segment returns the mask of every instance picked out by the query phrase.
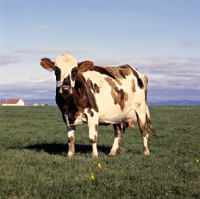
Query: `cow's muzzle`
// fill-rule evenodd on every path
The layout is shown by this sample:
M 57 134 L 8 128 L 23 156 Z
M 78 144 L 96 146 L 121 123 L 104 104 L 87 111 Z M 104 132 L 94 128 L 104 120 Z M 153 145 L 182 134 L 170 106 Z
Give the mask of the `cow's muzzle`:
M 68 85 L 62 85 L 61 87 L 60 85 L 59 93 L 66 94 L 67 95 L 72 93 L 72 87 Z

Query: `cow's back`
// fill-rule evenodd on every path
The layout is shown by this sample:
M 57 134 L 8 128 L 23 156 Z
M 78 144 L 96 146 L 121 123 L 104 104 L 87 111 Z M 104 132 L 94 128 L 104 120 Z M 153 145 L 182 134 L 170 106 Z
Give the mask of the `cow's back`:
M 111 123 L 117 123 L 124 118 L 133 115 L 130 111 L 140 109 L 143 107 L 146 107 L 145 96 L 145 86 L 146 88 L 145 76 L 134 69 L 127 65 L 124 65 L 120 67 L 98 67 L 96 66 L 91 70 L 84 72 L 83 75 L 89 87 L 91 92 L 94 94 L 97 106 L 98 106 L 100 122 Z

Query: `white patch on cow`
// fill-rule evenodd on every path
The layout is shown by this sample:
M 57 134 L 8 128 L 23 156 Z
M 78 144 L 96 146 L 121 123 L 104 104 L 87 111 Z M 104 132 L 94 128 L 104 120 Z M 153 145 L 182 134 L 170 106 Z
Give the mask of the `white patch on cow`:
M 147 155 L 151 154 L 150 153 L 148 147 L 148 135 L 145 137 L 143 137 L 144 147 L 145 151 L 144 149 L 144 154 Z
M 74 146 L 75 142 L 74 144 L 75 140 L 75 128 L 73 127 L 69 127 L 67 126 L 68 140 L 71 140 L 69 139 L 73 137 L 73 139 L 74 137 L 73 142 L 68 142 L 68 147 L 69 149 L 72 148 L 74 149 Z M 74 155 L 75 151 L 74 150 L 72 151 L 68 150 L 68 157 L 72 157 Z
M 56 86 L 59 87 L 62 85 L 62 81 L 56 81 Z
M 68 127 L 67 125 L 68 138 L 72 137 L 70 136 L 74 137 L 75 135 L 75 131 L 74 127 Z
M 102 88 L 103 86 L 103 82 L 104 81 L 100 80 L 99 87 Z
M 71 74 L 72 68 L 77 67 L 78 63 L 75 57 L 74 57 L 68 53 L 63 54 L 65 55 L 59 56 L 57 57 L 55 62 L 55 66 L 59 67 L 61 70 L 61 80 L 57 82 L 57 86 L 61 86 L 62 84 L 64 79 L 69 75 L 70 75 L 71 85 L 73 88 L 75 84 L 75 81 L 72 81 Z
M 140 112 L 144 110 L 144 114 L 146 108 L 144 90 L 136 87 L 136 92 L 129 92 L 133 90 L 132 89 L 130 82 L 131 82 L 133 78 L 135 78 L 135 82 L 137 82 L 137 80 L 132 74 L 121 80 L 122 84 L 123 85 L 119 85 L 115 80 L 113 80 L 119 89 L 123 89 L 125 91 L 124 92 L 128 93 L 128 99 L 129 100 L 125 101 L 125 106 L 123 110 L 121 110 L 120 105 L 114 103 L 114 100 L 111 94 L 111 89 L 112 89 L 109 84 L 105 80 L 105 78 L 109 76 L 93 71 L 88 71 L 83 74 L 86 80 L 89 79 L 100 88 L 100 92 L 98 93 L 94 93 L 97 105 L 98 105 L 99 111 L 99 123 L 106 123 L 115 124 L 126 121 L 126 120 L 130 119 L 134 122 L 138 121 L 137 120 L 135 111 L 140 110 Z

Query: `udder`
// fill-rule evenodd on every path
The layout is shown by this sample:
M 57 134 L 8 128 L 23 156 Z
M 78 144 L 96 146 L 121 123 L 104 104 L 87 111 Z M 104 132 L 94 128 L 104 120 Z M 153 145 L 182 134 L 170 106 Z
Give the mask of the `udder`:
M 134 128 L 134 124 L 137 122 L 137 118 L 135 110 L 130 110 L 124 117 L 123 119 L 123 123 L 126 124 L 126 127 Z

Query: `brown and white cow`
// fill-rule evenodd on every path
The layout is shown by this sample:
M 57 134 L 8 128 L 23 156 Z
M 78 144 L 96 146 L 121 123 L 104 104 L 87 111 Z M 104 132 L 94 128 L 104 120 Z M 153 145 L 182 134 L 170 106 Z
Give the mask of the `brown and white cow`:
M 113 145 L 109 155 L 116 155 L 121 140 L 125 131 L 125 126 L 133 128 L 134 123 L 138 122 L 144 144 L 144 154 L 148 156 L 149 152 L 147 143 L 148 135 L 148 127 L 156 137 L 156 134 L 151 125 L 150 116 L 147 101 L 147 77 L 128 65 L 124 65 L 116 67 L 110 67 L 96 66 L 90 61 L 86 61 L 79 63 L 77 61 L 73 56 L 66 52 L 64 55 L 57 57 L 55 63 L 46 57 L 41 60 L 41 66 L 50 71 L 55 71 L 56 81 L 56 102 L 62 113 L 63 119 L 66 123 L 68 135 L 68 156 L 70 157 L 74 155 L 75 151 L 75 126 L 76 126 L 85 122 L 88 124 L 89 132 L 89 139 L 92 146 L 92 154 L 94 157 L 98 157 L 97 145 L 98 135 L 98 129 L 99 125 L 113 124 L 115 136 Z

